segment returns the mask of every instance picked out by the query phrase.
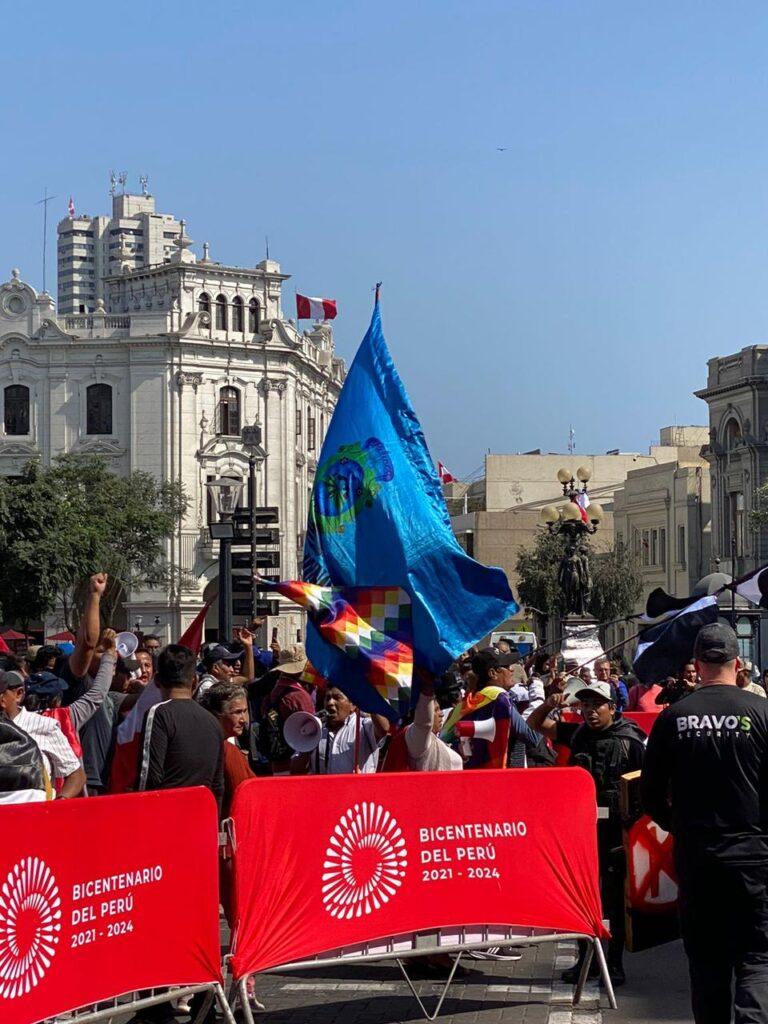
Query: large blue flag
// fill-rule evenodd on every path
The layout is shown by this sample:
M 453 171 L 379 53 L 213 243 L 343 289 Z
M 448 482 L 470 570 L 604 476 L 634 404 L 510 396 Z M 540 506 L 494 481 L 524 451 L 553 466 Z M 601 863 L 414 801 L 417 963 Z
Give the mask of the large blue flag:
M 378 297 L 370 325 L 349 371 L 322 448 L 312 496 L 304 558 L 304 579 L 313 583 L 338 586 L 399 586 L 411 596 L 414 664 L 439 675 L 457 656 L 518 610 L 503 570 L 480 565 L 466 554 L 454 537 L 438 478 L 419 423 L 392 360 L 382 332 Z M 370 690 L 369 682 L 361 677 L 359 690 L 348 658 L 324 642 L 310 622 L 307 634 L 308 656 L 317 669 L 331 681 L 346 679 L 359 694 Z

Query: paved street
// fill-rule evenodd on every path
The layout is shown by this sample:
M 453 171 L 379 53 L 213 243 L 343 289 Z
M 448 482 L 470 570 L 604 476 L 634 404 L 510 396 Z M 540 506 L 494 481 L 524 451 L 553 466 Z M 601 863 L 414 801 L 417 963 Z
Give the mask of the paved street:
M 441 1019 L 448 1024 L 572 1024 L 596 1024 L 599 1020 L 597 987 L 585 994 L 580 1008 L 572 1013 L 570 1005 L 571 990 L 555 979 L 563 967 L 571 965 L 574 957 L 572 944 L 561 943 L 525 949 L 521 960 L 512 963 L 467 960 L 468 975 L 454 982 L 441 1010 Z M 320 1024 L 402 1024 L 421 1021 L 423 1017 L 396 965 L 373 965 L 366 967 L 343 966 L 338 969 L 266 976 L 259 979 L 258 993 L 268 1010 L 258 1018 L 265 1024 L 298 1024 L 310 1018 Z M 421 978 L 416 987 L 427 1008 L 431 1010 L 442 989 L 438 979 L 424 979 L 424 971 L 418 972 L 414 964 L 413 976 Z
M 626 957 L 628 984 L 617 991 L 619 1010 L 610 1011 L 596 984 L 591 982 L 579 1008 L 570 1007 L 571 989 L 558 981 L 560 970 L 573 962 L 573 947 L 568 943 L 525 950 L 522 959 L 516 963 L 466 962 L 473 974 L 456 982 L 444 1004 L 441 1019 L 447 1024 L 611 1024 L 616 1020 L 626 1024 L 673 1024 L 690 1020 L 690 1011 L 686 963 L 680 942 Z M 335 970 L 266 976 L 259 980 L 259 994 L 268 1010 L 257 1019 L 265 1024 L 298 1024 L 310 1018 L 318 1024 L 404 1024 L 424 1019 L 395 966 L 373 965 L 367 968 L 345 967 Z M 430 1010 L 441 986 L 435 981 L 421 981 L 416 988 Z

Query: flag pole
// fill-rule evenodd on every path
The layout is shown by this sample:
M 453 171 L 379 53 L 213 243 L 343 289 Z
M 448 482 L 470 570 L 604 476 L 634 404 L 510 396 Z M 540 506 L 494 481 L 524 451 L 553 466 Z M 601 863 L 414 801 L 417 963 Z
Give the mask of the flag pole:
M 361 722 L 361 715 L 359 709 L 355 708 L 355 715 L 356 719 L 355 732 L 354 757 L 354 774 L 361 774 L 360 759 Z

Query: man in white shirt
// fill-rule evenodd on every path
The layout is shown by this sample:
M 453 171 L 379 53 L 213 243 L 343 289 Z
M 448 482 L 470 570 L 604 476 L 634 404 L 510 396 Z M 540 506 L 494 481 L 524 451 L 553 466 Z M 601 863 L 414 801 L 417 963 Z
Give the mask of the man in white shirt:
M 326 691 L 325 699 L 326 721 L 323 727 L 319 745 L 310 756 L 309 772 L 313 774 L 330 774 L 351 773 L 355 772 L 355 745 L 358 711 L 355 705 L 336 686 L 330 686 Z M 378 765 L 379 746 L 389 729 L 388 720 L 380 715 L 360 718 L 360 747 L 359 754 L 361 773 L 375 773 Z
M 55 720 L 23 709 L 25 685 L 16 672 L 0 673 L 0 707 L 16 726 L 26 732 L 38 745 L 52 780 L 63 779 L 58 797 L 65 800 L 82 794 L 86 780 L 86 776 L 74 751 Z

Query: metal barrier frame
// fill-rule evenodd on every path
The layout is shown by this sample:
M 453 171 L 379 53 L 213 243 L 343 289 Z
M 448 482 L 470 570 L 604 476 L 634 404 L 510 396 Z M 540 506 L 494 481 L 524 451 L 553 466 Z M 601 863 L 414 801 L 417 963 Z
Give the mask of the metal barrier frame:
M 521 947 L 566 940 L 582 940 L 589 944 L 574 992 L 573 1005 L 579 1005 L 593 957 L 597 958 L 602 979 L 611 1009 L 618 1008 L 602 945 L 597 937 L 573 932 L 555 932 L 534 928 L 507 928 L 487 926 L 464 926 L 456 928 L 434 929 L 394 936 L 329 951 L 307 960 L 295 961 L 269 968 L 259 973 L 268 974 L 338 966 L 342 964 L 360 964 L 376 962 L 395 961 L 427 1021 L 434 1021 L 439 1014 L 463 954 L 472 951 L 484 951 L 501 946 L 516 946 Z M 405 968 L 404 960 L 435 953 L 455 954 L 455 960 L 432 1013 L 427 1010 Z M 233 985 L 239 997 L 246 1024 L 255 1024 L 248 998 L 247 985 L 250 975 L 246 975 Z M 473 936 L 485 936 L 474 941 Z M 235 1003 L 232 995 L 230 1006 Z
M 64 1011 L 60 1014 L 36 1022 L 36 1024 L 45 1024 L 64 1020 L 69 1024 L 93 1024 L 105 1021 L 109 1024 L 114 1016 L 137 1011 L 179 998 L 183 998 L 203 992 L 209 993 L 191 1024 L 197 1024 L 202 1021 L 215 1000 L 227 1023 L 237 1024 L 221 984 L 217 982 L 194 985 L 169 987 L 159 991 L 157 987 L 149 990 L 150 995 L 142 996 L 137 992 L 133 993 L 133 997 L 125 1001 L 125 994 L 120 995 L 72 1010 Z

